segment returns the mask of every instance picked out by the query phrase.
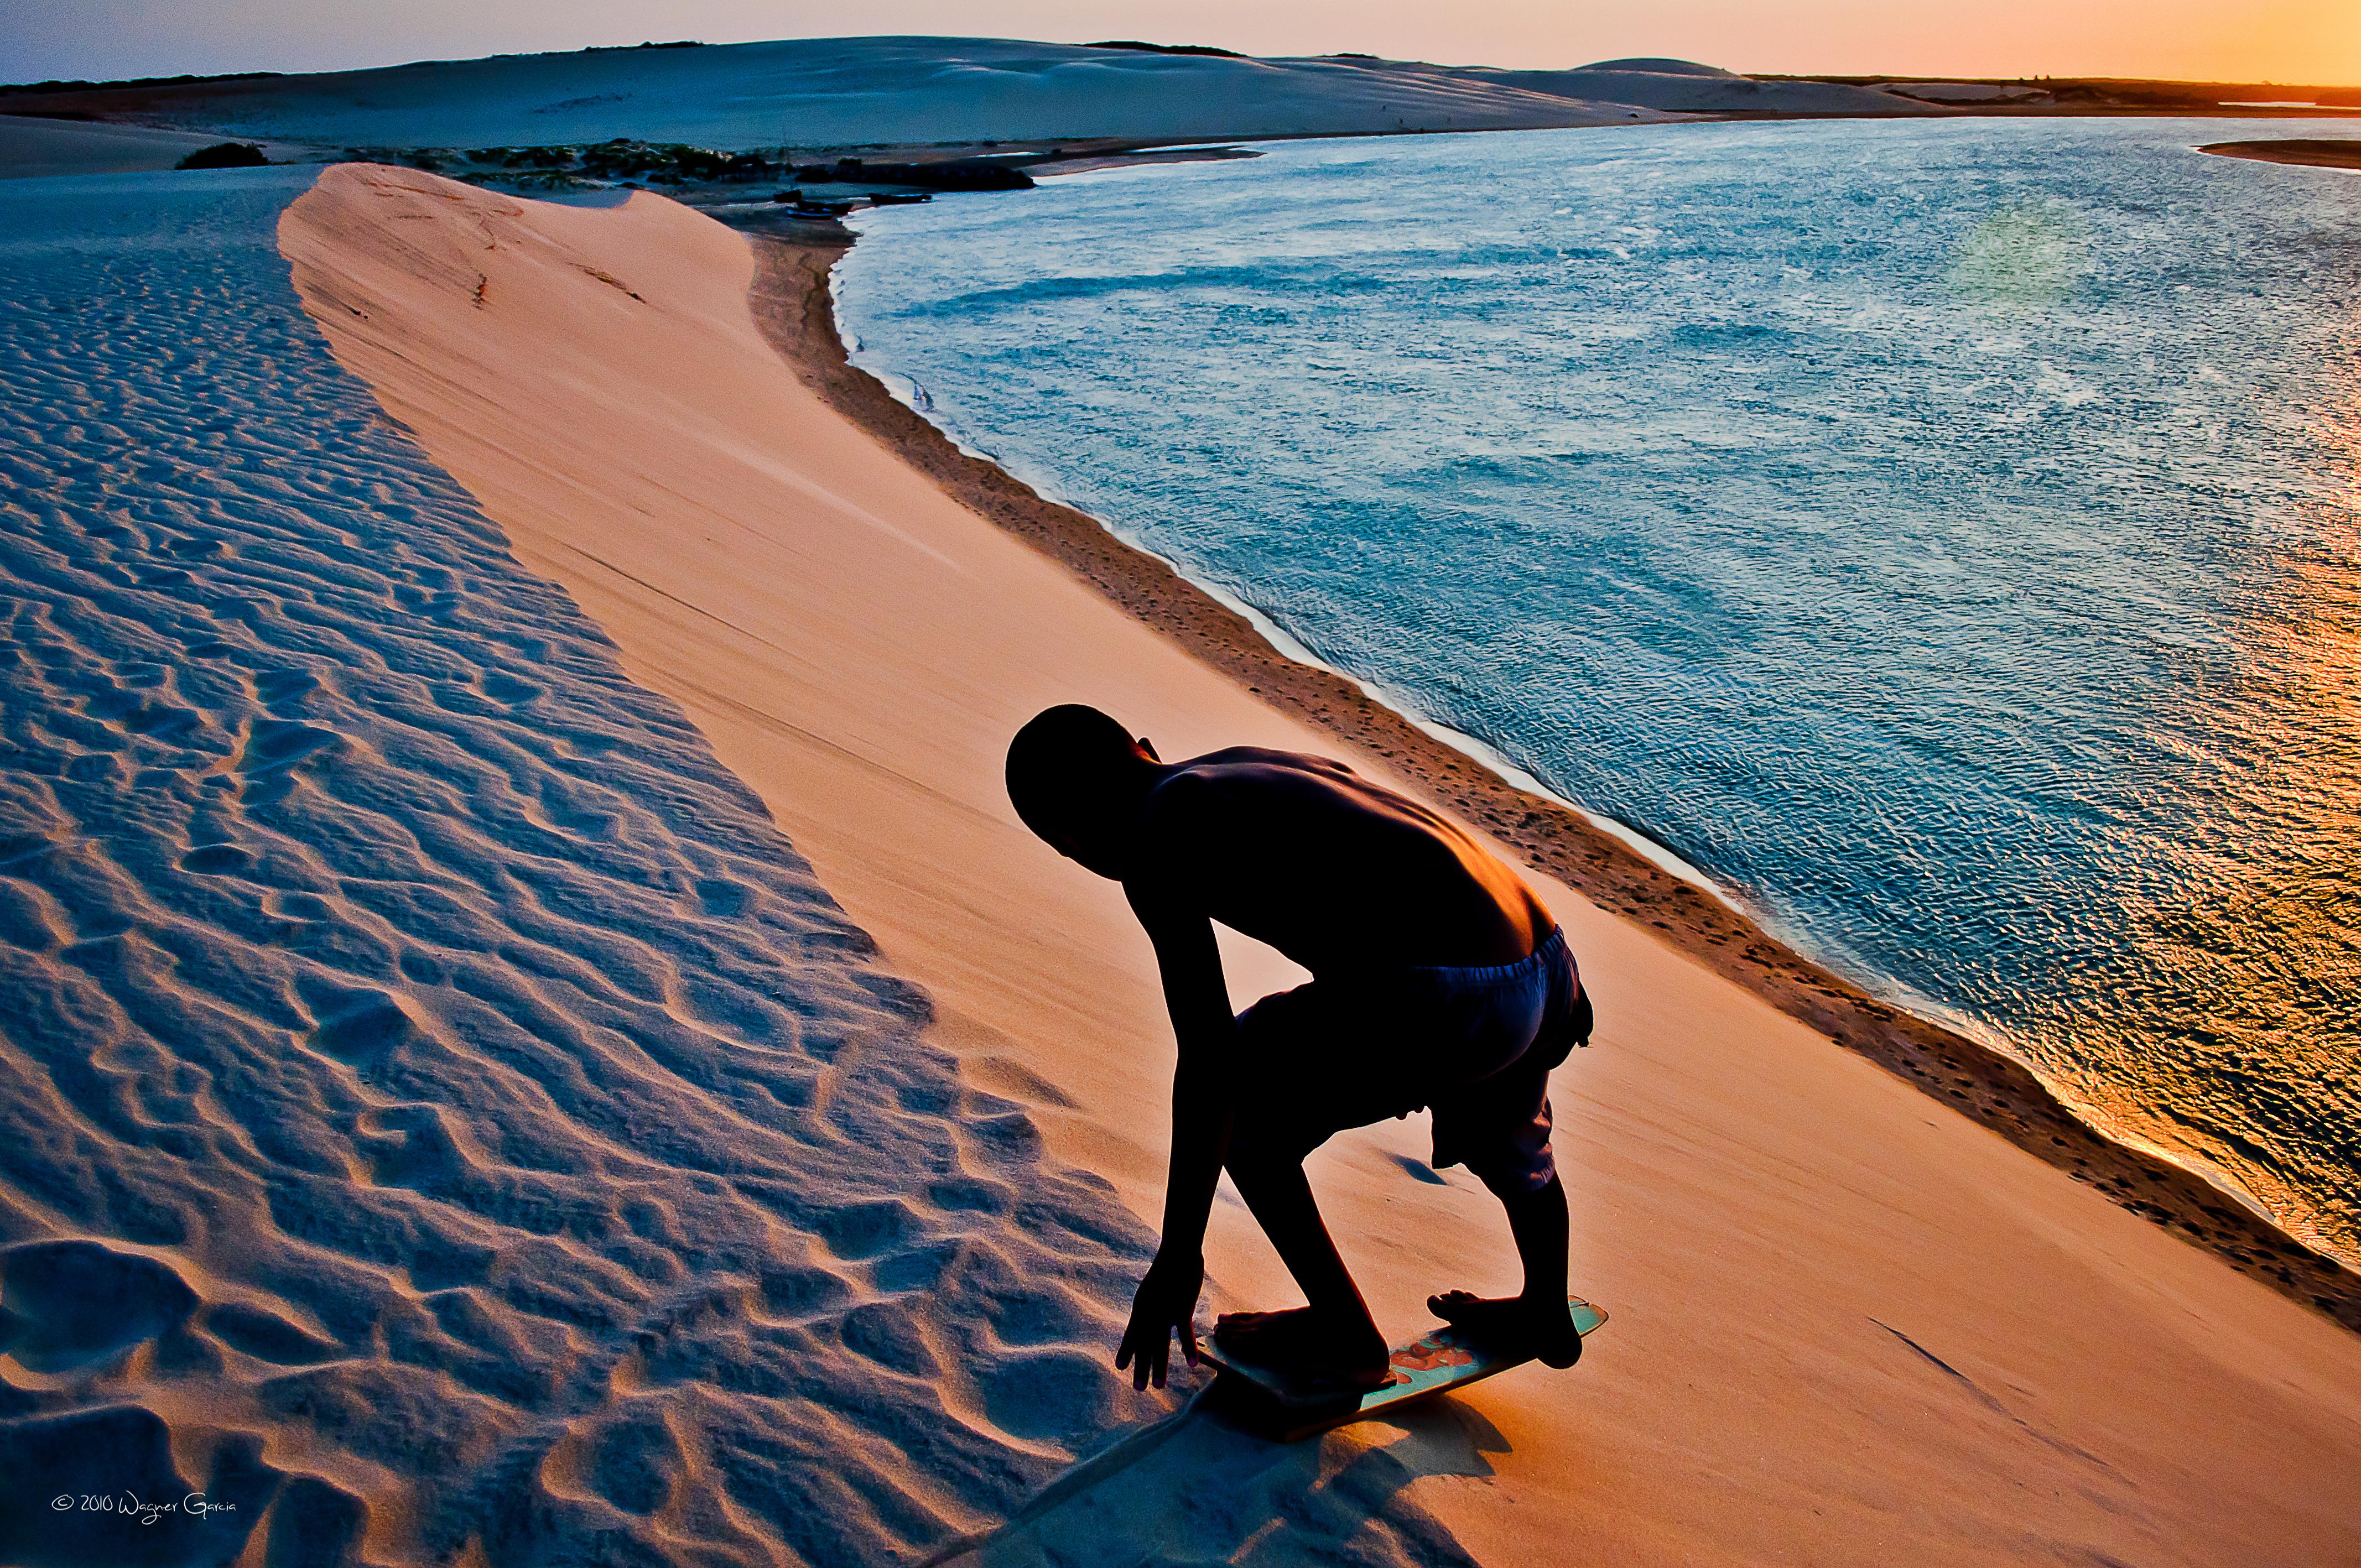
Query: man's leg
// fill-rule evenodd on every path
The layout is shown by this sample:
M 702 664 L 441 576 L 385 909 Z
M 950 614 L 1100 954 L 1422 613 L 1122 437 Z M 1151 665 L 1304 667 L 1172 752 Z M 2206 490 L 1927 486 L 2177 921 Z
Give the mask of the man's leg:
M 1504 1204 L 1524 1271 L 1523 1291 L 1514 1298 L 1483 1299 L 1457 1289 L 1429 1299 L 1429 1309 L 1449 1322 L 1506 1350 L 1529 1352 L 1554 1368 L 1571 1367 L 1580 1356 L 1581 1341 L 1566 1305 L 1570 1212 L 1564 1188 L 1554 1171 L 1543 1187 L 1528 1192 L 1512 1182 L 1487 1178 L 1487 1185 Z
M 1545 1186 L 1532 1192 L 1495 1193 L 1504 1204 L 1525 1275 L 1522 1297 L 1530 1303 L 1549 1303 L 1563 1309 L 1568 1280 L 1570 1209 L 1562 1183 L 1554 1171 Z
M 1387 1365 L 1387 1345 L 1324 1224 L 1300 1161 L 1234 1149 L 1227 1167 L 1238 1191 L 1307 1299 L 1308 1306 L 1299 1311 L 1235 1315 L 1234 1341 L 1261 1341 L 1270 1359 L 1281 1365 L 1303 1362 L 1322 1370 L 1379 1373 Z

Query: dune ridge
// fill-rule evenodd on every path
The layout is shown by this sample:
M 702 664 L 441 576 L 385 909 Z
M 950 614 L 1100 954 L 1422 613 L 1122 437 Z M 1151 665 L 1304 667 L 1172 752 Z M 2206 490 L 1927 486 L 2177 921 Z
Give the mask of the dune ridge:
M 149 128 L 146 126 L 0 115 L 0 180 L 110 173 L 171 169 L 183 158 L 222 139 L 214 134 Z M 265 148 L 274 160 L 282 159 L 291 148 Z
M 429 62 L 355 71 L 30 94 L 11 103 L 22 112 L 76 114 L 338 147 L 538 145 L 631 137 L 735 149 L 1093 137 L 1174 139 L 1474 130 L 1643 123 L 1702 113 L 1924 115 L 1948 111 L 1869 88 L 1825 82 L 1760 82 L 1674 61 L 1618 61 L 1577 71 L 1518 72 L 1355 57 L 1271 59 L 1171 54 L 997 38 L 880 37 L 798 39 L 688 48 L 615 49 Z
M 1538 870 L 1598 1000 L 1598 1039 L 1556 1073 L 1559 1164 L 1576 1198 L 1576 1286 L 1615 1315 L 1572 1376 L 1521 1368 L 1416 1415 L 1277 1451 L 1194 1414 L 1053 1485 L 968 1552 L 983 1562 L 1422 1556 L 1446 1561 L 2010 1563 L 2337 1561 L 2361 1549 L 2347 1479 L 2361 1451 L 2361 1341 L 2056 1170 Z M 593 212 L 498 197 L 408 170 L 338 168 L 289 213 L 281 242 L 335 352 L 501 525 L 520 560 L 560 581 L 612 637 L 631 676 L 677 700 L 899 970 L 925 986 L 966 1079 L 1028 1107 L 1051 1157 L 1099 1170 L 1143 1222 L 1158 1209 L 1169 1050 L 1152 959 L 1115 890 L 1061 863 L 1016 822 L 998 786 L 1005 736 L 1045 701 L 1096 701 L 1178 753 L 1233 742 L 1315 750 L 1422 793 L 1382 755 L 1352 750 L 1117 607 L 1095 581 L 989 521 L 895 442 L 840 414 L 763 336 L 782 288 L 743 239 L 660 197 Z M 1311 1176 L 1384 1327 L 1411 1331 L 1432 1288 L 1512 1287 L 1515 1267 L 1497 1208 L 1462 1172 L 1432 1170 L 1418 1117 L 1342 1135 L 1313 1157 Z M 1286 1278 L 1233 1199 L 1223 1201 L 1208 1241 L 1214 1303 L 1285 1304 Z M 1234 996 L 1287 982 L 1266 951 L 1225 944 Z
M 1173 1408 L 1117 1382 L 1103 1354 L 1151 1238 L 1100 1179 L 1049 1158 L 1032 1110 L 966 1077 L 937 1039 L 929 999 L 885 961 L 675 703 L 630 681 L 610 641 L 560 587 L 520 566 L 498 530 L 330 356 L 291 290 L 273 225 L 310 171 L 24 183 L 0 194 L 0 1559 L 30 1564 L 905 1562 L 986 1530 L 1117 1428 Z M 1442 1532 L 1410 1505 L 1346 1475 L 1295 1488 L 1305 1540 L 1336 1540 L 1331 1560 L 1389 1563 Z M 52 1510 L 51 1495 L 109 1498 L 108 1511 Z

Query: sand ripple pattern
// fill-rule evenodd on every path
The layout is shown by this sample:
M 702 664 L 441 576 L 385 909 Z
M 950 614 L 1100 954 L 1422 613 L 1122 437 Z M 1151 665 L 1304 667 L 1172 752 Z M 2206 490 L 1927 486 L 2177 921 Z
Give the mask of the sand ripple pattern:
M 865 1563 L 906 1560 L 1000 1518 L 1118 1423 L 1159 1410 L 1115 1384 L 1102 1354 L 1149 1239 L 1095 1179 L 1045 1167 L 1025 1108 L 963 1087 L 951 1058 L 925 1042 L 926 997 L 895 976 L 677 708 L 625 679 L 609 644 L 565 595 L 511 561 L 498 532 L 335 364 L 298 306 L 271 236 L 302 177 L 257 174 L 17 181 L 0 197 L 0 1555 L 8 1563 Z M 175 1503 L 200 1490 L 218 1511 L 126 1516 L 119 1499 Z

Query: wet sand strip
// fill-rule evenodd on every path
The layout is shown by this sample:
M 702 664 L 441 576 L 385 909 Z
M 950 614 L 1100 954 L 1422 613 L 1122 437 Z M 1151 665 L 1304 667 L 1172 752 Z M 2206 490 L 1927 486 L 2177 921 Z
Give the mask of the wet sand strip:
M 969 455 L 846 357 L 829 295 L 829 273 L 852 239 L 837 226 L 806 224 L 752 232 L 758 260 L 752 303 L 764 334 L 804 381 L 836 409 L 972 510 L 1050 556 L 1130 615 L 1291 717 L 1314 724 L 1398 772 L 1600 906 L 1653 929 L 1661 940 L 2065 1173 L 2347 1328 L 2361 1331 L 2361 1277 L 2280 1231 L 2188 1169 L 2109 1139 L 2071 1113 L 2029 1069 L 1966 1036 L 1886 1003 L 1782 945 L 1749 918 L 1655 865 L 1561 804 L 1514 787 L 1474 758 L 1429 735 L 1342 676 L 1285 657 L 1249 623 L 1158 558 L 1126 545 L 1090 515 L 1047 499 L 993 464 Z

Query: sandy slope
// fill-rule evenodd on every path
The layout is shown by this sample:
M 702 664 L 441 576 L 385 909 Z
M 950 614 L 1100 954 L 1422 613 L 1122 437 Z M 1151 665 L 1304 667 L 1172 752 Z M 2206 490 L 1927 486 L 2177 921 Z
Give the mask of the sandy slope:
M 1667 113 L 1923 114 L 1942 111 L 1867 89 L 1824 83 L 1763 83 L 1676 62 L 1616 62 L 1653 68 L 1521 73 L 1366 59 L 1239 59 L 1159 54 L 1005 39 L 917 37 L 801 39 L 679 49 L 610 49 L 425 63 L 371 71 L 53 95 L 31 104 L 154 124 L 346 146 L 478 146 L 588 142 L 620 135 L 737 148 L 1107 136 L 1157 139 L 1579 126 L 1662 119 Z
M 1309 1543 L 1284 1525 L 1249 1532 L 1277 1497 L 1324 1508 L 1323 1528 L 1398 1491 L 1486 1562 L 2318 1563 L 2361 1553 L 2361 1341 L 2120 1210 L 1621 922 L 1549 885 L 1600 1003 L 1600 1042 L 1561 1071 L 1559 1157 L 1577 1198 L 1577 1284 L 1616 1315 L 1576 1374 L 1521 1370 L 1400 1429 L 1375 1427 L 1307 1452 L 1264 1451 L 1201 1419 L 1050 1505 L 989 1554 L 1013 1562 L 1060 1540 L 1084 1562 L 1148 1547 L 1283 1561 Z M 959 506 L 829 410 L 768 349 L 746 303 L 756 269 L 744 240 L 653 196 L 602 213 L 523 203 L 396 170 L 339 168 L 289 213 L 281 240 L 331 344 L 505 530 L 523 563 L 563 582 L 615 640 L 633 677 L 679 701 L 895 963 L 933 992 L 969 1079 L 1030 1102 L 1059 1154 L 1104 1169 L 1137 1212 L 1153 1213 L 1168 1047 L 1147 950 L 1114 894 L 1027 839 L 1000 798 L 998 755 L 1012 727 L 1046 700 L 1101 702 L 1175 751 L 1244 740 L 1330 750 Z M 1345 1246 L 1389 1328 L 1411 1330 L 1430 1288 L 1508 1283 L 1511 1265 L 1487 1200 L 1462 1178 L 1433 1179 L 1413 1122 L 1339 1139 L 1314 1166 Z M 1276 1302 L 1288 1289 L 1234 1208 L 1218 1215 L 1213 1268 L 1236 1298 Z M 1354 1538 L 1361 1549 L 1434 1558 L 1456 1550 L 1397 1508 Z
M 629 681 L 611 644 L 560 588 L 518 565 L 498 531 L 334 360 L 293 294 L 275 225 L 313 172 L 268 169 L 0 184 L 0 1563 L 34 1568 L 286 1568 L 357 1563 L 889 1563 L 998 1519 L 1114 1424 L 1162 1409 L 1117 1385 L 1098 1356 L 1148 1240 L 1106 1187 L 1048 1161 L 1023 1106 L 979 1090 L 928 1036 L 928 999 L 887 965 L 675 704 Z

